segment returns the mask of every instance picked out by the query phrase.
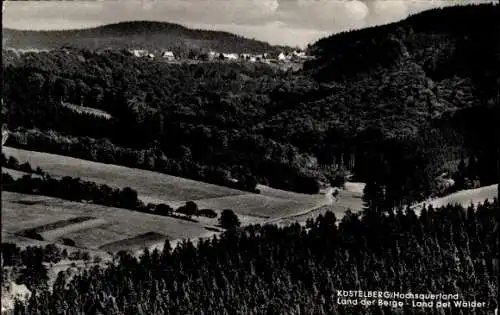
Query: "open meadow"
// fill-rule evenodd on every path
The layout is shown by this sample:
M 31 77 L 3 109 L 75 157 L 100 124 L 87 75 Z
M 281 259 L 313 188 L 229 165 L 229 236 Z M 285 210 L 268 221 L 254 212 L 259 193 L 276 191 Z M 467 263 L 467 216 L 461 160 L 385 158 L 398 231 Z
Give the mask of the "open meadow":
M 331 203 L 328 203 L 321 206 L 304 211 L 295 215 L 292 215 L 274 220 L 268 221 L 271 223 L 275 223 L 279 225 L 284 226 L 297 222 L 302 225 L 305 224 L 308 219 L 313 219 L 329 211 L 335 214 L 337 220 L 341 220 L 345 212 L 349 210 L 354 213 L 361 211 L 363 208 L 363 202 L 362 198 L 363 194 L 364 183 L 347 182 L 343 189 L 338 189 L 338 194 Z
M 5 173 L 9 174 L 14 179 L 18 179 L 26 175 L 31 175 L 32 177 L 39 176 L 36 174 L 31 174 L 26 172 L 10 169 L 2 167 L 2 172 Z
M 308 195 L 280 190 L 261 185 L 257 187 L 262 194 L 256 194 L 192 180 L 154 172 L 109 164 L 100 163 L 64 156 L 40 152 L 4 147 L 4 153 L 8 156 L 14 156 L 20 163 L 29 162 L 33 168 L 39 167 L 53 177 L 72 176 L 85 180 L 120 188 L 129 187 L 137 191 L 140 199 L 145 203 L 165 203 L 175 208 L 179 207 L 187 201 L 195 201 L 201 209 L 209 208 L 217 212 L 227 209 L 231 209 L 241 216 L 241 221 L 247 224 L 256 223 L 262 223 L 264 219 L 279 218 L 292 215 L 296 215 L 331 203 L 332 199 L 329 194 Z
M 101 163 L 59 155 L 13 148 L 9 147 L 3 147 L 3 151 L 6 156 L 14 156 L 20 163 L 29 162 L 32 168 L 39 167 L 54 177 L 61 177 L 65 176 L 78 177 L 84 180 L 121 188 L 128 187 L 135 189 L 141 197 L 149 198 L 150 200 L 175 201 L 180 201 L 219 197 L 224 196 L 245 194 L 245 192 L 233 189 L 169 175 L 160 173 L 110 164 Z
M 497 196 L 498 192 L 498 184 L 487 186 L 474 189 L 462 190 L 440 198 L 437 198 L 425 201 L 414 206 L 415 211 L 420 211 L 423 205 L 431 205 L 435 208 L 446 206 L 448 204 L 457 204 L 462 206 L 466 208 L 472 204 L 476 205 L 482 203 L 486 200 L 492 201 Z

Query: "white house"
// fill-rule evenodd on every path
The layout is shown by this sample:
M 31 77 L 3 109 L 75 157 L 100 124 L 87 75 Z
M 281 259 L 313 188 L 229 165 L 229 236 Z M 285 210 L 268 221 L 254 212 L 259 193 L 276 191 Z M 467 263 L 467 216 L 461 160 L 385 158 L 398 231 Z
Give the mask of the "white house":
M 148 55 L 148 51 L 146 50 L 135 49 L 130 51 L 135 57 L 143 57 Z
M 282 52 L 278 55 L 278 60 L 283 61 L 287 60 L 287 59 L 286 55 Z
M 224 59 L 233 60 L 238 60 L 238 55 L 233 53 L 223 53 Z
M 214 59 L 218 57 L 219 55 L 220 54 L 214 51 L 210 51 L 208 55 L 209 57 L 209 59 Z
M 306 53 L 303 51 L 293 51 L 292 54 L 293 58 L 296 59 L 307 59 Z
M 175 60 L 175 56 L 173 52 L 171 51 L 167 51 L 163 52 L 162 56 L 163 58 L 168 60 L 170 61 Z

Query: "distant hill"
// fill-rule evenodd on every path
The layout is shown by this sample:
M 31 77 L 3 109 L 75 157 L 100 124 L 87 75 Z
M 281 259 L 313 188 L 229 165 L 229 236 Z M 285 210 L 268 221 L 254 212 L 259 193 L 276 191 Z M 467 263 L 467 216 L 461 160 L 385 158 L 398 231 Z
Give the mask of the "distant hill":
M 265 42 L 247 38 L 226 32 L 191 29 L 178 24 L 163 22 L 140 21 L 124 22 L 86 29 L 53 31 L 34 31 L 18 30 L 3 28 L 4 47 L 20 49 L 54 49 L 66 46 L 93 50 L 100 49 L 144 48 L 152 51 L 170 49 L 187 50 L 191 49 L 210 50 L 239 53 L 246 52 L 262 53 L 276 50 L 281 48 Z

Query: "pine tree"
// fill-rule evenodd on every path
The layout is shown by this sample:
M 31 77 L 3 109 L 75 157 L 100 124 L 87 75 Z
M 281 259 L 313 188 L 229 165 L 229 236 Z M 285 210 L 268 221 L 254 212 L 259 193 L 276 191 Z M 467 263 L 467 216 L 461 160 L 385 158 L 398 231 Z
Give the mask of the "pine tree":
M 365 211 L 367 210 L 376 214 L 381 214 L 385 207 L 385 187 L 378 183 L 374 181 L 368 181 L 365 186 L 363 192 L 363 196 L 362 198 L 365 204 Z
M 233 211 L 229 209 L 226 209 L 222 211 L 221 216 L 219 219 L 219 223 L 223 228 L 228 229 L 232 229 L 240 226 L 242 224 L 237 216 Z

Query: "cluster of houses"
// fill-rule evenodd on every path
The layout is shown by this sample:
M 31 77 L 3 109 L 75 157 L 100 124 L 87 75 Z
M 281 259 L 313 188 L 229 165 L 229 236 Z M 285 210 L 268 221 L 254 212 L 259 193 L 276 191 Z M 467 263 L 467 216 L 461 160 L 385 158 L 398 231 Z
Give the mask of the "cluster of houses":
M 235 61 L 258 62 L 263 62 L 267 63 L 276 62 L 298 62 L 311 59 L 311 56 L 307 55 L 306 52 L 296 50 L 292 52 L 281 52 L 278 54 L 271 54 L 265 53 L 261 54 L 245 53 L 237 54 L 239 53 L 228 53 L 212 51 L 207 53 L 191 54 L 186 58 L 189 59 L 204 61 L 219 60 Z M 160 57 L 167 61 L 181 60 L 183 58 L 177 55 L 172 51 L 163 51 L 158 56 L 144 49 L 128 50 L 134 57 L 142 57 L 154 59 Z

